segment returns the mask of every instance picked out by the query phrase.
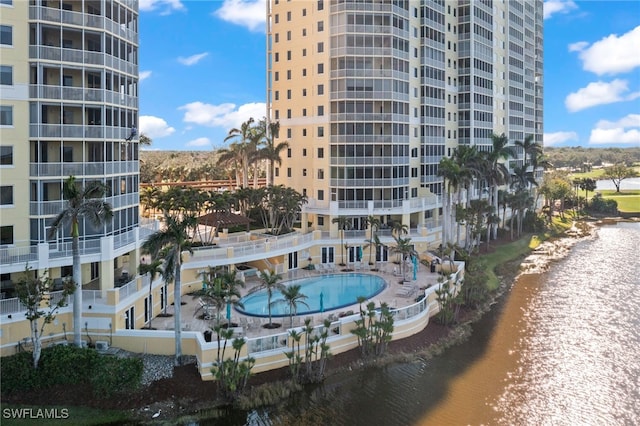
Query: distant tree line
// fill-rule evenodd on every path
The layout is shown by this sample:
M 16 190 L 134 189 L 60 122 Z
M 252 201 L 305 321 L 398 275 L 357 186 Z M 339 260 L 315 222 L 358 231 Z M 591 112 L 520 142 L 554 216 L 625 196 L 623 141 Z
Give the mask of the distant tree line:
M 606 164 L 624 164 L 628 166 L 635 164 L 640 163 L 640 147 L 620 148 L 596 148 L 574 147 L 564 147 L 560 148 L 550 147 L 545 147 L 544 152 L 549 162 L 556 168 L 560 168 L 567 167 L 577 169 L 582 169 L 584 165 L 589 165 L 597 167 Z

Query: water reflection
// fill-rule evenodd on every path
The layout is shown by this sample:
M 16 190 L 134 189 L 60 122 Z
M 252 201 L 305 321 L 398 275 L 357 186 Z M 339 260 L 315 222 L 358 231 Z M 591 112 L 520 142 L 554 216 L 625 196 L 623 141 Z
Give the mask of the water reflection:
M 225 419 L 200 424 L 237 424 L 238 414 L 242 414 L 246 424 L 319 425 L 472 425 L 490 424 L 507 425 L 640 425 L 640 297 L 640 264 L 637 260 L 637 243 L 640 239 L 640 224 L 625 224 L 600 228 L 598 238 L 576 244 L 567 257 L 542 275 L 525 275 L 514 284 L 508 296 L 476 325 L 471 339 L 435 359 L 355 372 L 330 378 L 325 384 L 298 395 L 282 408 L 232 414 Z

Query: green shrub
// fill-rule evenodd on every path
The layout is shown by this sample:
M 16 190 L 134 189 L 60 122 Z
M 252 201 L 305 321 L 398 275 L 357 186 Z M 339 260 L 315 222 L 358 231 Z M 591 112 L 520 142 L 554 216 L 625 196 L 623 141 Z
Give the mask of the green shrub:
M 86 348 L 79 348 L 72 346 L 54 346 L 43 350 L 38 372 L 40 376 L 39 387 L 46 387 L 61 384 L 73 384 L 85 382 L 99 356 L 95 350 Z
M 119 392 L 135 390 L 140 384 L 143 372 L 143 363 L 141 359 L 137 358 L 119 358 L 100 356 L 94 366 L 90 379 L 94 393 L 107 395 L 109 396 Z
M 44 389 L 57 385 L 75 385 L 88 383 L 92 385 L 94 393 L 109 395 L 122 391 L 129 391 L 138 387 L 141 381 L 143 369 L 142 359 L 132 358 L 117 358 L 101 355 L 93 349 L 79 348 L 72 346 L 54 346 L 43 349 L 41 359 L 37 371 L 33 367 L 32 356 L 30 352 L 22 352 L 2 359 L 0 372 L 2 379 L 2 393 L 7 394 L 19 391 L 30 391 L 36 389 Z
M 37 386 L 38 377 L 33 367 L 33 361 L 31 352 L 22 352 L 12 356 L 2 358 L 0 365 L 0 372 L 2 380 L 2 393 L 12 393 L 17 391 L 28 390 Z

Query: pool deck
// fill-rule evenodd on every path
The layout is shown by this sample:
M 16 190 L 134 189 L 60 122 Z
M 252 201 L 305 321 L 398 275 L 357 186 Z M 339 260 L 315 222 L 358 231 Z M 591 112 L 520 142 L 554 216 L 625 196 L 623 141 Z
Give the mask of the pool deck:
M 428 268 L 423 265 L 419 265 L 416 281 L 412 280 L 403 286 L 400 282 L 400 275 L 393 272 L 399 269 L 399 265 L 388 263 L 380 267 L 380 271 L 356 270 L 348 270 L 354 272 L 378 275 L 386 281 L 387 285 L 383 291 L 370 299 L 378 306 L 382 301 L 394 308 L 399 308 L 413 304 L 421 289 L 437 284 L 439 274 L 430 272 Z M 240 328 L 235 330 L 248 338 L 263 336 L 274 333 L 280 333 L 290 327 L 290 317 L 273 317 L 272 322 L 281 323 L 283 327 L 275 329 L 267 329 L 261 326 L 268 322 L 268 318 L 259 318 L 246 316 L 232 309 L 231 321 L 238 324 Z M 215 312 L 212 319 L 206 320 L 202 319 L 202 310 L 196 313 L 200 307 L 199 297 L 187 294 L 182 296 L 182 330 L 204 332 L 209 330 L 215 325 Z M 312 317 L 312 324 L 321 324 L 325 319 L 338 317 L 342 313 L 349 311 L 357 312 L 359 308 L 358 303 L 350 306 L 315 314 L 303 315 L 294 318 L 294 327 L 303 324 L 305 318 Z M 310 270 L 299 269 L 283 274 L 282 284 L 290 280 L 321 275 L 329 273 Z M 169 317 L 157 317 L 153 319 L 152 326 L 157 329 L 162 330 L 174 329 L 174 316 Z M 251 277 L 246 280 L 245 288 L 239 288 L 243 296 L 261 286 L 261 280 L 257 277 Z M 174 305 L 167 307 L 167 313 L 174 314 Z M 223 322 L 226 322 L 226 308 L 220 315 Z M 413 279 L 413 273 L 410 269 L 406 276 Z M 343 273 L 340 266 L 336 265 L 337 269 L 335 273 Z

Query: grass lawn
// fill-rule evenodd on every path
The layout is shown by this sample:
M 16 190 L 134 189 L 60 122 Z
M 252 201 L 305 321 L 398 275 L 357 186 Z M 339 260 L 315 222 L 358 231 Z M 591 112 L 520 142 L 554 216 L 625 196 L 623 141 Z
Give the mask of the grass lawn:
M 480 255 L 487 265 L 487 274 L 488 276 L 487 287 L 491 292 L 499 287 L 499 280 L 495 273 L 495 268 L 519 257 L 527 254 L 537 247 L 543 241 L 553 236 L 559 235 L 570 228 L 573 223 L 572 213 L 565 210 L 565 218 L 554 217 L 550 226 L 551 229 L 543 234 L 526 235 L 519 239 L 498 247 L 493 253 Z
M 111 424 L 125 424 L 133 419 L 127 413 L 122 411 L 93 409 L 84 407 L 34 406 L 2 404 L 2 425 L 15 425 L 19 426 L 36 425 L 72 425 L 85 426 Z M 17 418 L 21 413 L 23 418 Z
M 618 193 L 614 190 L 602 190 L 598 192 L 600 192 L 605 199 L 611 199 L 615 200 L 618 204 L 618 210 L 622 212 L 631 213 L 636 212 L 640 212 L 640 191 L 636 190 L 622 190 Z
M 568 176 L 571 180 L 576 179 L 582 179 L 589 178 L 597 180 L 601 179 L 601 177 L 604 173 L 604 169 L 598 168 L 600 169 L 591 169 L 593 170 L 589 172 L 579 173 L 572 173 Z

